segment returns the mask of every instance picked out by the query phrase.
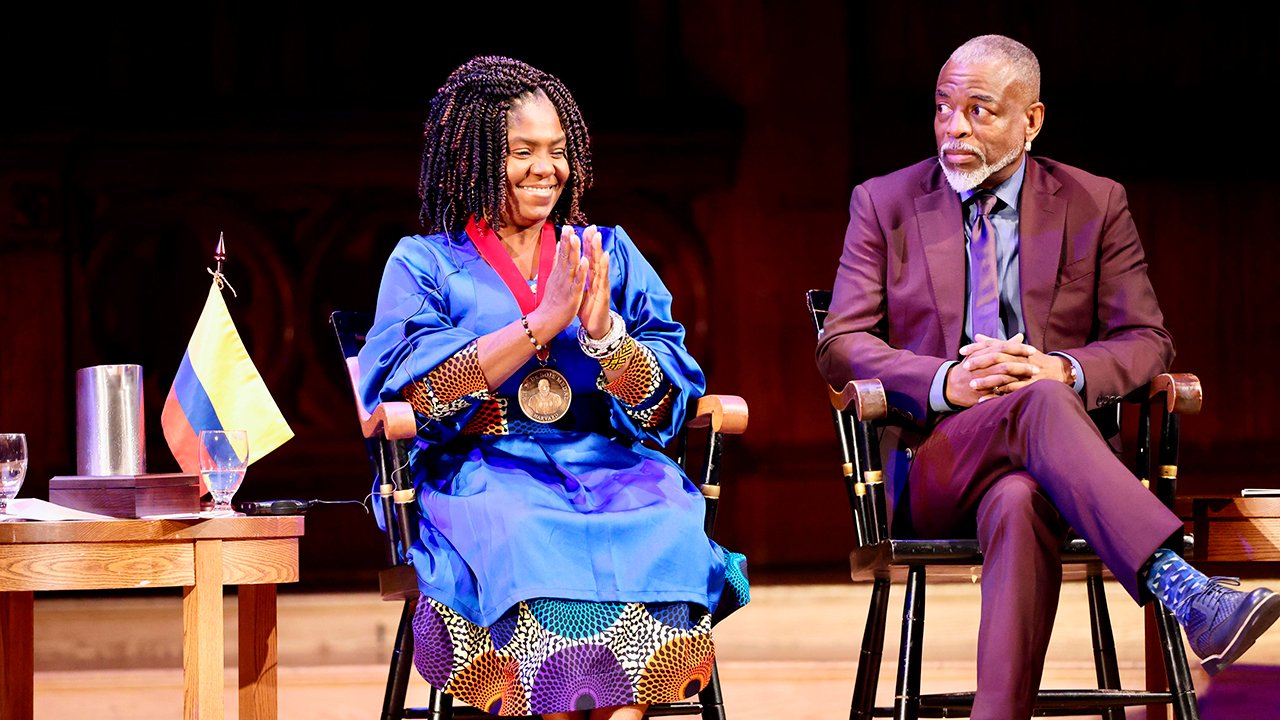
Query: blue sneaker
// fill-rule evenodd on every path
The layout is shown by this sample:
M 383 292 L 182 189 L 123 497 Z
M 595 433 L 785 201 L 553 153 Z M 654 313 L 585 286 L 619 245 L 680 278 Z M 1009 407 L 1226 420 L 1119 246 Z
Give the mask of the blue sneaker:
M 1231 589 L 1224 585 L 1240 585 L 1238 578 L 1210 578 L 1208 583 L 1182 598 L 1174 614 L 1180 619 L 1193 651 L 1201 658 L 1201 664 L 1211 677 L 1229 666 L 1256 642 L 1259 636 L 1280 618 L 1280 595 L 1264 587 L 1246 593 Z

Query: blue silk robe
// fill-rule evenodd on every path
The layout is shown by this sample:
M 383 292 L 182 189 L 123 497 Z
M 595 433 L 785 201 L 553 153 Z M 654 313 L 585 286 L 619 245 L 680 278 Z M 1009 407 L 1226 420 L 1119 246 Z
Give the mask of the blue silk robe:
M 576 340 L 577 320 L 550 342 L 550 365 L 568 378 L 573 394 L 569 417 L 550 434 L 466 435 L 459 432 L 476 409 L 474 402 L 439 420 L 419 415 L 420 429 L 411 457 L 422 520 L 412 559 L 422 591 L 480 626 L 489 626 L 519 600 L 543 597 L 594 601 L 691 602 L 715 611 L 726 581 L 725 552 L 703 533 L 704 503 L 699 491 L 669 458 L 640 444 L 645 439 L 664 444 L 674 436 L 689 404 L 705 391 L 704 374 L 683 346 L 684 329 L 672 319 L 670 293 L 621 228 L 601 228 L 603 250 L 609 254 L 611 305 L 623 318 L 630 336 L 650 349 L 675 391 L 670 420 L 650 428 L 629 415 L 627 406 L 597 388 L 600 363 L 583 355 Z M 382 279 L 375 321 L 359 357 L 365 407 L 402 398 L 402 390 L 479 337 L 519 319 L 522 314 L 512 294 L 464 234 L 404 237 L 391 255 Z M 539 365 L 535 358 L 491 394 L 515 400 L 519 382 Z

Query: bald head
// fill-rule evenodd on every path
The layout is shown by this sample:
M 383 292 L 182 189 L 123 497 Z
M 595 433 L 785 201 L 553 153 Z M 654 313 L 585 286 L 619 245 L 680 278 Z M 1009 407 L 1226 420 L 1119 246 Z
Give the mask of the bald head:
M 1013 82 L 1028 104 L 1040 100 L 1040 69 L 1038 61 L 1034 53 L 1022 43 L 1001 35 L 984 35 L 970 39 L 953 52 L 944 66 L 954 63 L 969 65 L 996 64 L 1005 68 L 1013 77 Z

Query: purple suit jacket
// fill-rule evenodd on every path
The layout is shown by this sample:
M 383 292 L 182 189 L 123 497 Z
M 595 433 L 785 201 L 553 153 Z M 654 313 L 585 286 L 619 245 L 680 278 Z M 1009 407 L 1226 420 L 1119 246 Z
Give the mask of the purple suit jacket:
M 959 358 L 966 301 L 966 257 L 960 199 L 946 182 L 935 157 L 855 187 L 851 200 L 849 222 L 824 333 L 817 348 L 817 363 L 828 382 L 836 388 L 853 379 L 880 378 L 891 405 L 907 413 L 924 430 L 933 422 L 928 393 L 936 372 L 945 361 Z M 1063 351 L 1079 361 L 1085 376 L 1084 398 L 1087 409 L 1107 407 L 1169 367 L 1175 353 L 1147 273 L 1147 266 L 1123 188 L 1115 182 L 1048 159 L 1028 158 L 1020 205 L 1019 271 L 1027 342 L 1046 352 Z

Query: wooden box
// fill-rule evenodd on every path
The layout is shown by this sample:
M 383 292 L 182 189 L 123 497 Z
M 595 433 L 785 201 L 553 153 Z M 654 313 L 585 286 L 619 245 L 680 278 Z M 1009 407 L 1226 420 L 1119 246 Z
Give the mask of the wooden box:
M 52 503 L 80 510 L 123 518 L 136 518 L 148 516 L 200 512 L 199 476 L 194 474 L 171 473 L 118 476 L 61 476 L 50 479 L 49 499 Z

